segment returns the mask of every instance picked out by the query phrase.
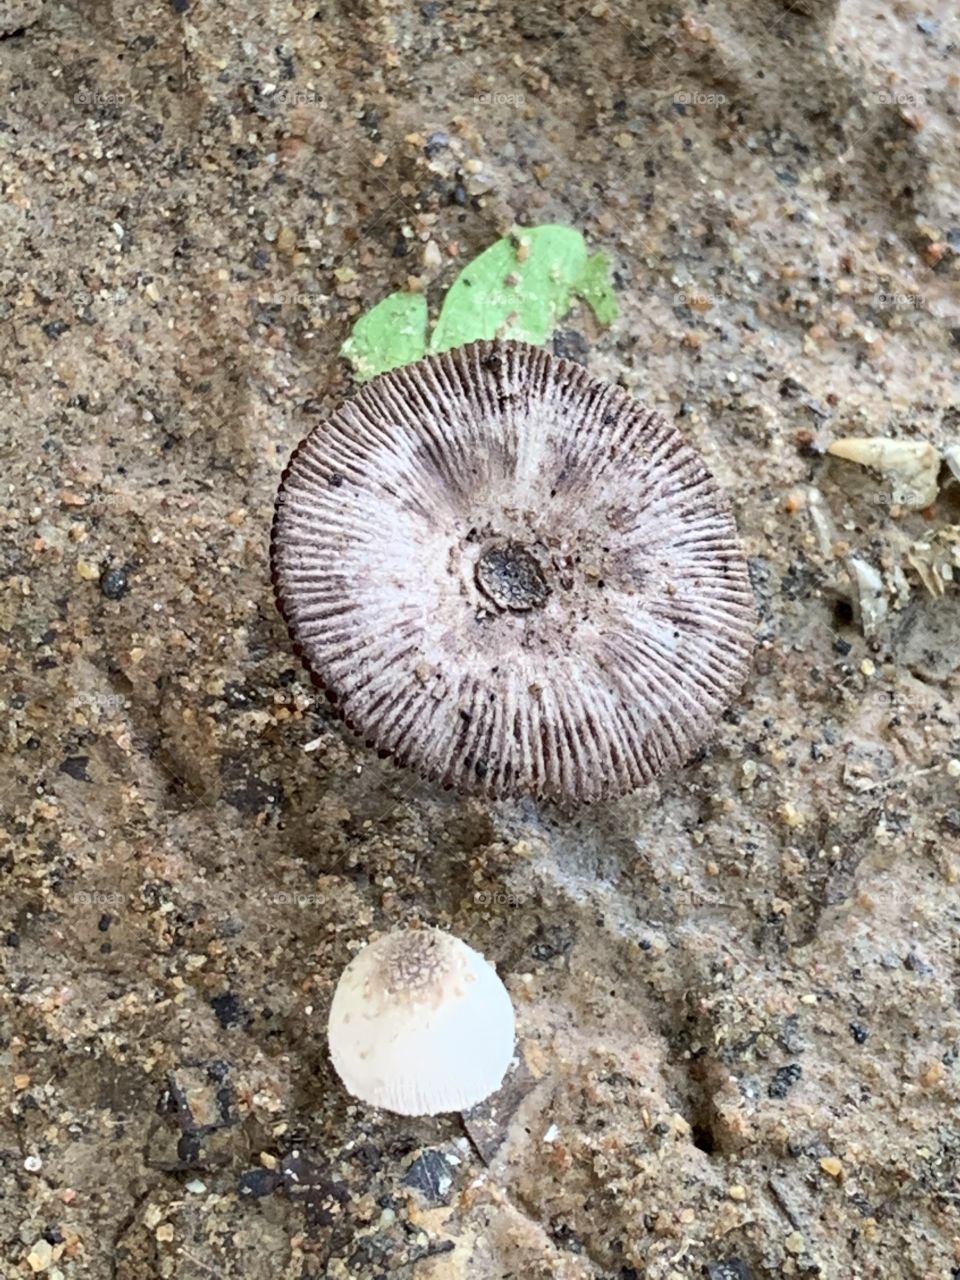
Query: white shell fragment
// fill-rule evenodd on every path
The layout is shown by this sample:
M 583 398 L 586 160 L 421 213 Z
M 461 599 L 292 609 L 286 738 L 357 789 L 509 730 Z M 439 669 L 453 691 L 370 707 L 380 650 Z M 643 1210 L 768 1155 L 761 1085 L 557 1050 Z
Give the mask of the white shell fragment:
M 846 437 L 832 442 L 827 451 L 830 455 L 876 469 L 892 482 L 892 498 L 895 503 L 916 509 L 922 509 L 935 501 L 938 493 L 938 478 L 941 462 L 940 454 L 933 445 L 922 441 L 907 441 L 883 437 Z
M 834 544 L 837 539 L 836 531 L 828 513 L 825 508 L 821 492 L 815 486 L 808 486 L 806 493 L 806 507 L 813 530 L 816 537 L 820 553 L 827 561 L 834 558 Z
M 451 934 L 435 929 L 398 929 L 377 938 L 359 953 L 345 969 L 336 988 L 329 1016 L 328 1032 L 331 1060 L 347 1091 L 364 1102 L 404 1115 L 431 1115 L 470 1108 L 498 1090 L 514 1053 L 514 1011 L 507 991 L 491 965 L 479 953 Z
M 946 526 L 934 532 L 928 540 L 913 542 L 905 557 L 906 561 L 915 572 L 930 595 L 936 598 L 942 597 L 950 585 L 960 580 L 960 526 Z
M 888 612 L 888 602 L 883 580 L 879 571 L 867 562 L 858 557 L 850 556 L 845 563 L 854 588 L 854 601 L 855 613 L 860 623 L 864 637 L 870 637 L 876 635 Z

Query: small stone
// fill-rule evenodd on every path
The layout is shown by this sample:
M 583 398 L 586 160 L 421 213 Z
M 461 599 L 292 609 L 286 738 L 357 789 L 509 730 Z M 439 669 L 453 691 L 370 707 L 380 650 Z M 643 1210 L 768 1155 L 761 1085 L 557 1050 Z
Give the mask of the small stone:
M 271 1194 L 284 1182 L 280 1172 L 267 1168 L 255 1168 L 242 1173 L 238 1182 L 238 1193 L 242 1196 L 249 1196 L 260 1198 Z
M 946 765 L 946 772 L 951 778 L 960 779 L 960 758 L 950 758 Z
M 590 350 L 589 344 L 583 334 L 573 329 L 566 329 L 555 332 L 553 340 L 553 348 L 554 354 L 562 358 L 569 359 L 585 366 L 589 362 Z
M 928 1088 L 934 1087 L 943 1081 L 946 1073 L 943 1063 L 937 1060 L 927 1066 L 920 1076 L 920 1082 L 923 1087 Z
M 440 266 L 442 261 L 442 257 L 438 244 L 433 240 L 429 240 L 424 247 L 423 254 L 423 264 L 425 268 L 435 268 Z
M 437 130 L 431 133 L 428 137 L 424 147 L 424 151 L 428 159 L 433 159 L 438 154 L 449 146 L 449 137 L 446 132 Z
M 29 1087 L 31 1078 L 28 1074 L 18 1074 L 14 1076 L 14 1086 L 16 1090 L 20 1091 Z
M 53 1250 L 51 1245 L 46 1239 L 40 1238 L 33 1246 L 27 1257 L 27 1262 L 33 1272 L 38 1273 L 46 1270 L 50 1265 L 53 1259 Z
M 249 1016 L 238 996 L 234 993 L 228 991 L 211 998 L 210 1003 L 215 1014 L 222 1027 L 226 1029 L 243 1023 L 249 1020 Z
M 843 1167 L 841 1161 L 835 1157 L 830 1156 L 820 1159 L 820 1165 L 821 1169 L 830 1176 L 838 1179 L 842 1175 Z
M 39 1173 L 42 1168 L 42 1158 L 34 1154 L 24 1158 L 23 1166 L 26 1171 L 32 1173 Z
M 876 671 L 876 667 L 872 660 L 868 658 L 864 658 L 860 665 L 860 669 L 863 675 L 867 677 L 872 677 Z
M 797 1063 L 792 1063 L 778 1069 L 768 1089 L 768 1095 L 775 1099 L 783 1099 L 802 1076 L 802 1067 Z
M 126 571 L 121 566 L 105 570 L 100 576 L 99 583 L 102 594 L 112 600 L 119 600 L 128 591 L 128 580 Z
M 77 561 L 76 570 L 77 575 L 81 580 L 88 581 L 94 581 L 100 578 L 100 572 L 97 566 L 91 562 L 83 559 Z
M 144 1215 L 144 1225 L 149 1229 L 154 1229 L 162 1221 L 163 1215 L 163 1210 L 157 1205 L 151 1204 L 147 1206 Z
M 742 1202 L 746 1200 L 747 1196 L 746 1188 L 739 1184 L 734 1184 L 728 1188 L 728 1195 L 730 1199 L 738 1202 Z
M 799 1231 L 795 1231 L 786 1237 L 784 1244 L 785 1249 L 790 1253 L 794 1255 L 798 1255 L 802 1253 L 805 1247 L 805 1243 L 803 1235 Z
M 704 1269 L 707 1280 L 752 1280 L 751 1273 L 746 1264 L 740 1258 L 732 1257 L 722 1261 L 706 1264 Z
M 164 1243 L 171 1242 L 174 1238 L 174 1228 L 172 1223 L 167 1222 L 159 1225 L 156 1229 L 155 1235 L 158 1242 Z
M 806 817 L 793 804 L 786 802 L 781 805 L 777 811 L 778 816 L 785 826 L 792 830 L 801 830 L 806 824 Z
M 449 1165 L 440 1152 L 428 1150 L 422 1153 L 407 1170 L 403 1180 L 404 1185 L 415 1189 L 421 1193 L 427 1201 L 436 1204 L 446 1203 L 453 1179 L 453 1174 Z

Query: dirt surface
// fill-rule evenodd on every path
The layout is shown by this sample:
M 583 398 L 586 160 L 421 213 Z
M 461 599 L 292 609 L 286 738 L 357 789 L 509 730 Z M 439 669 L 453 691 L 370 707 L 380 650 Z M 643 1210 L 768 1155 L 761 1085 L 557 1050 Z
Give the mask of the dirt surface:
M 0 398 L 5 476 L 0 643 L 7 757 L 0 784 L 4 813 L 0 1239 L 9 1276 L 272 1280 L 329 1277 L 759 1280 L 782 1276 L 938 1278 L 960 1275 L 960 697 L 960 596 L 939 568 L 931 591 L 916 566 L 949 556 L 960 515 L 960 485 L 922 513 L 897 507 L 884 478 L 821 452 L 836 436 L 881 434 L 945 445 L 960 438 L 958 20 L 950 5 L 827 3 L 488 4 L 6 0 L 0 4 Z M 356 315 L 393 288 L 426 289 L 433 308 L 460 266 L 515 223 L 575 225 L 614 258 L 622 318 L 606 333 L 577 311 L 554 344 L 673 416 L 732 496 L 763 616 L 752 678 L 707 751 L 660 786 L 595 811 L 460 802 L 375 759 L 340 728 L 298 669 L 268 590 L 267 543 L 275 485 L 293 445 L 351 389 L 338 349 Z M 518 1007 L 518 1062 L 501 1096 L 472 1116 L 410 1122 L 371 1111 L 343 1095 L 325 1053 L 324 1020 L 337 974 L 370 932 L 415 919 L 452 929 L 495 961 Z M 882 608 L 852 590 L 851 555 L 883 576 Z

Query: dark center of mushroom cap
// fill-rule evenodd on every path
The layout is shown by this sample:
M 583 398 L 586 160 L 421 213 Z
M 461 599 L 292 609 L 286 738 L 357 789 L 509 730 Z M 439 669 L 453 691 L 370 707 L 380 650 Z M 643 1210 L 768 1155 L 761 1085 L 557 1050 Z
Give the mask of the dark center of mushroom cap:
M 543 606 L 551 592 L 540 563 L 530 550 L 521 543 L 509 540 L 496 542 L 485 550 L 478 559 L 475 571 L 476 582 L 482 593 L 500 609 L 518 612 L 525 612 Z

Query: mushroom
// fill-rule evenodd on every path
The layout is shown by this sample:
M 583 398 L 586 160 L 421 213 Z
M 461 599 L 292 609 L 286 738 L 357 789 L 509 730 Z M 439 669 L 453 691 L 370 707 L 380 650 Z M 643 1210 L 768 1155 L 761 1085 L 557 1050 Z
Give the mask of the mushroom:
M 277 600 L 299 655 L 349 725 L 383 755 L 461 792 L 500 797 L 526 794 L 574 803 L 624 794 L 681 764 L 712 734 L 722 712 L 742 685 L 754 645 L 755 603 L 728 504 L 697 454 L 663 418 L 578 366 L 524 343 L 482 341 L 422 360 L 373 380 L 299 444 L 281 480 L 272 539 L 272 570 Z
M 470 1108 L 498 1090 L 514 1052 L 514 1011 L 505 987 L 484 957 L 452 934 L 432 929 L 395 929 L 371 942 L 347 965 L 337 985 L 330 1010 L 328 1030 L 330 1057 L 347 1091 L 363 1101 L 404 1115 L 431 1115 Z

